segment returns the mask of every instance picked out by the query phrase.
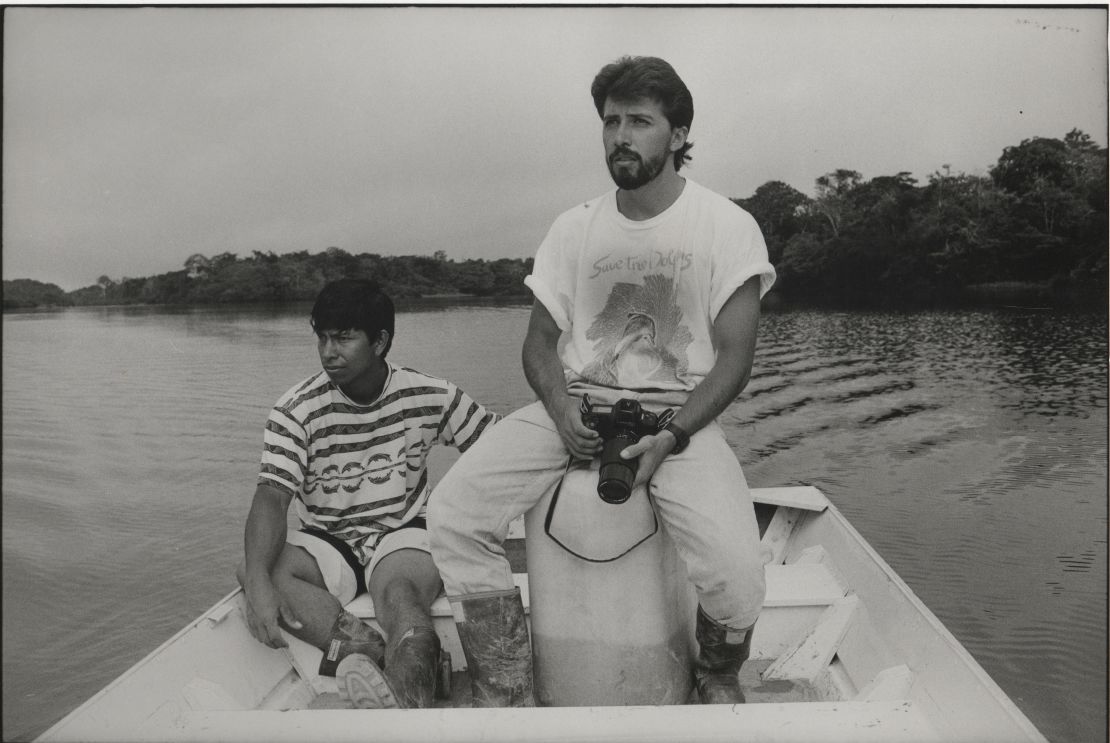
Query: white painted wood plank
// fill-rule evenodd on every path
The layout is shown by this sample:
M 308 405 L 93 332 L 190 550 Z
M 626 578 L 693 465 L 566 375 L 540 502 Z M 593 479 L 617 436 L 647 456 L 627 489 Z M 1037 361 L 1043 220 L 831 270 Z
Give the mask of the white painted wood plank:
M 765 574 L 767 590 L 764 606 L 769 608 L 788 606 L 806 606 L 830 604 L 844 597 L 848 588 L 826 564 L 803 564 L 775 565 L 765 565 Z
M 825 564 L 832 561 L 823 545 L 818 544 L 808 547 L 800 552 L 795 560 L 790 564 Z
M 796 646 L 779 657 L 763 674 L 763 678 L 780 680 L 797 679 L 812 680 L 827 666 L 835 654 L 840 643 L 853 621 L 859 601 L 855 595 L 850 595 L 838 600 L 827 608 L 821 616 L 813 630 L 800 640 Z
M 376 615 L 372 600 L 368 594 L 362 594 L 347 605 L 346 609 L 356 616 L 365 619 L 375 619 Z M 528 578 L 526 573 L 515 573 L 513 577 L 514 583 L 521 591 L 522 600 L 527 614 L 530 605 L 529 598 Z M 448 600 L 445 595 L 441 595 L 433 604 L 431 608 L 432 618 L 453 616 Z
M 912 671 L 904 664 L 882 670 L 874 679 L 861 690 L 855 701 L 892 701 L 900 699 L 906 699 L 909 695 L 914 679 Z
M 283 629 L 282 633 L 289 646 L 284 651 L 297 674 L 310 685 L 314 692 L 318 694 L 336 691 L 334 679 L 317 675 L 323 654 L 322 650 L 295 637 Z
M 205 678 L 193 678 L 183 687 L 181 696 L 186 705 L 191 709 L 198 710 L 241 710 L 245 706 L 242 700 L 234 697 L 220 684 Z
M 828 604 L 844 596 L 847 589 L 842 580 L 826 563 L 814 564 L 766 565 L 767 594 L 765 606 L 800 606 Z M 377 618 L 370 596 L 364 594 L 347 605 L 347 610 L 360 618 L 369 619 Z M 524 572 L 513 575 L 515 585 L 521 589 L 522 600 L 527 613 L 530 604 L 528 576 Z M 441 595 L 432 605 L 432 617 L 453 617 L 447 597 Z
M 790 487 L 756 488 L 751 489 L 751 494 L 754 502 L 778 506 L 783 506 L 818 512 L 825 510 L 829 504 L 828 500 L 820 490 L 811 486 L 796 486 Z
M 761 544 L 765 551 L 765 564 L 781 564 L 790 535 L 801 516 L 801 511 L 795 508 L 779 507 L 775 512 L 761 540 Z
M 831 580 L 842 587 L 846 593 L 851 588 L 851 584 L 838 568 L 823 545 L 817 544 L 802 550 L 791 564 L 795 565 L 806 564 L 820 564 L 825 566 L 830 574 Z
M 332 743 L 364 743 L 368 738 L 395 743 L 420 743 L 482 740 L 486 743 L 598 743 L 602 741 L 635 741 L 639 743 L 735 743 L 740 740 L 750 743 L 916 743 L 938 740 L 936 733 L 911 702 L 840 702 L 831 703 L 578 708 L 379 710 L 313 710 L 278 712 L 217 712 L 188 714 L 160 740 L 173 741 L 220 740 L 274 743 L 301 743 L 306 740 L 326 740 Z
M 895 649 L 889 648 L 881 632 L 872 623 L 868 605 L 861 599 L 852 624 L 840 642 L 836 657 L 842 667 L 851 678 L 856 689 L 862 689 L 880 674 L 884 669 L 903 664 L 910 668 L 910 660 Z M 841 698 L 854 699 L 854 695 Z

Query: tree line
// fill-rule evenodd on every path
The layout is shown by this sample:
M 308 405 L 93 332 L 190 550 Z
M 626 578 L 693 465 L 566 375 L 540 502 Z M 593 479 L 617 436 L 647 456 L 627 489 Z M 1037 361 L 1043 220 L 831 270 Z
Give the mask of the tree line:
M 774 294 L 791 303 L 855 306 L 913 306 L 974 300 L 1034 302 L 1046 304 L 1102 304 L 1107 298 L 1107 151 L 1075 128 L 1062 139 L 1036 137 L 1006 148 L 987 176 L 955 173 L 947 165 L 929 175 L 924 185 L 905 172 L 865 180 L 857 170 L 839 169 L 816 178 L 813 197 L 777 180 L 763 184 L 751 197 L 731 199 L 756 217 L 779 275 Z M 211 257 L 195 253 L 185 261 L 184 269 L 146 278 L 101 279 L 94 285 L 66 293 L 55 285 L 25 279 L 3 282 L 4 309 L 50 305 L 267 303 L 311 300 L 325 282 L 342 277 L 373 277 L 396 299 L 442 296 L 502 297 L 527 295 L 522 279 L 531 271 L 532 259 L 449 260 L 442 249 L 431 256 L 356 254 L 333 247 L 315 255 L 303 250 L 281 255 L 256 251 L 243 259 L 228 251 Z
M 765 234 L 772 262 L 779 272 L 781 295 L 794 301 L 849 305 L 894 305 L 945 304 L 972 299 L 1033 301 L 1048 304 L 1104 304 L 1107 296 L 1107 149 L 1098 146 L 1087 134 L 1074 129 L 1062 139 L 1034 138 L 1006 148 L 987 176 L 954 173 L 947 165 L 929 175 L 923 186 L 905 172 L 865 180 L 857 171 L 842 169 L 817 177 L 812 198 L 777 180 L 763 185 L 749 198 L 732 200 L 753 214 Z
M 531 272 L 532 259 L 448 260 L 443 250 L 431 256 L 384 256 L 370 253 L 354 255 L 336 246 L 314 255 L 304 250 L 283 255 L 257 251 L 242 259 L 227 251 L 210 258 L 196 253 L 187 259 L 183 269 L 146 278 L 124 278 L 118 281 L 102 275 L 97 284 L 67 293 L 56 286 L 28 280 L 4 281 L 4 308 L 15 308 L 47 304 L 69 306 L 138 304 L 201 305 L 311 301 L 326 282 L 345 277 L 375 279 L 392 298 L 401 300 L 437 296 L 477 297 L 502 297 L 527 294 L 522 280 Z

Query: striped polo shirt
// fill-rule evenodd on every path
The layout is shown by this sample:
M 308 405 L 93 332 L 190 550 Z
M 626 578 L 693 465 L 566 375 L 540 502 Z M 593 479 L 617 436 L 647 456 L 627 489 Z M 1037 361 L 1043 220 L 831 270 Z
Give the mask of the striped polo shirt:
M 346 542 L 363 565 L 368 563 L 381 536 L 424 514 L 429 494 L 426 457 L 437 442 L 465 451 L 498 416 L 484 408 L 449 381 L 388 363 L 389 374 L 380 397 L 366 406 L 350 400 L 322 371 L 292 388 L 279 399 L 267 419 L 259 482 L 292 494 L 303 526 L 321 529 Z

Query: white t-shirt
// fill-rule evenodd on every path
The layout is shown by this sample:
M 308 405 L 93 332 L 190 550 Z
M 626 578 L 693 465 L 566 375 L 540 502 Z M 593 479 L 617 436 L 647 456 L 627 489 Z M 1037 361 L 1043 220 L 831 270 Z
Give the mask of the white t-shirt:
M 524 281 L 564 333 L 561 356 L 569 382 L 581 381 L 627 390 L 692 390 L 712 368 L 717 358 L 710 331 L 718 313 L 730 296 L 751 277 L 759 275 L 761 297 L 771 288 L 776 276 L 760 229 L 750 214 L 729 200 L 688 179 L 681 195 L 667 210 L 649 220 L 633 221 L 619 214 L 615 190 L 558 216 L 536 254 L 533 271 Z

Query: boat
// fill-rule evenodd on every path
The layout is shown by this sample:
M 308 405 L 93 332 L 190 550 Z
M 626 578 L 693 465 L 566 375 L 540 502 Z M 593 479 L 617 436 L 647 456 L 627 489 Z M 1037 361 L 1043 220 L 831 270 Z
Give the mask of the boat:
M 444 648 L 455 665 L 448 678 L 452 695 L 423 710 L 360 710 L 344 708 L 334 679 L 317 675 L 320 651 L 291 637 L 289 649 L 269 649 L 253 639 L 246 625 L 244 593 L 234 591 L 40 736 L 38 741 L 386 741 L 393 743 L 439 741 L 628 741 L 669 743 L 692 741 L 895 743 L 906 741 L 966 743 L 1012 743 L 1047 740 L 957 640 L 817 488 L 802 486 L 752 489 L 767 563 L 767 598 L 753 640 L 751 656 L 739 674 L 748 702 L 742 705 L 693 704 L 482 709 L 469 707 L 465 662 L 447 600 L 442 597 L 433 605 L 433 617 Z M 364 595 L 347 608 L 374 624 L 374 607 Z M 524 540 L 524 524 L 518 521 L 510 532 L 509 553 Z M 513 575 L 528 606 L 528 574 L 522 571 Z

